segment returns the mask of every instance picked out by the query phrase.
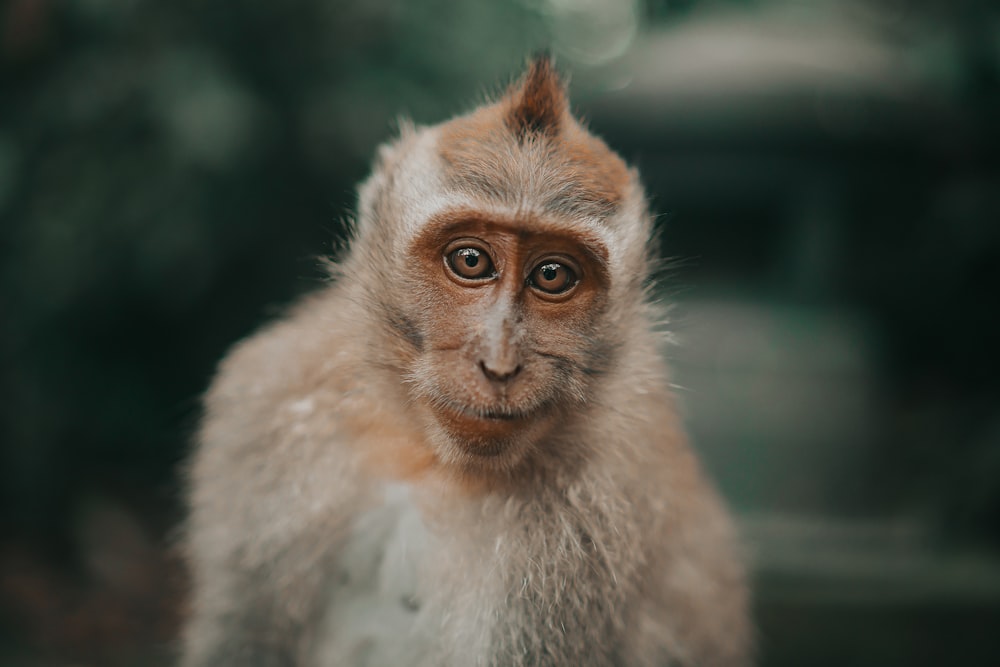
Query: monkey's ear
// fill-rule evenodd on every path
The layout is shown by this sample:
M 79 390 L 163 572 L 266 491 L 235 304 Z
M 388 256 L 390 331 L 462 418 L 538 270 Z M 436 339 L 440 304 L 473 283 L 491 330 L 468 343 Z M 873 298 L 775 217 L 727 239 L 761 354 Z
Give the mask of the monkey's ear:
M 507 125 L 519 138 L 531 133 L 555 134 L 558 130 L 567 107 L 565 87 L 548 54 L 542 54 L 535 57 L 530 64 L 527 71 L 508 96 L 509 104 L 506 116 Z

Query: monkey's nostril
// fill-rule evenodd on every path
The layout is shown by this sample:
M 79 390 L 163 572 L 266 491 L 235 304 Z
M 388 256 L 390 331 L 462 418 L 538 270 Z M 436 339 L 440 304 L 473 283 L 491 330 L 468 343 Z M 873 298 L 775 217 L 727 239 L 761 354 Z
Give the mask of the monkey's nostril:
M 511 368 L 493 368 L 484 361 L 480 361 L 479 366 L 486 377 L 491 380 L 499 382 L 504 382 L 512 378 L 522 370 L 519 364 Z

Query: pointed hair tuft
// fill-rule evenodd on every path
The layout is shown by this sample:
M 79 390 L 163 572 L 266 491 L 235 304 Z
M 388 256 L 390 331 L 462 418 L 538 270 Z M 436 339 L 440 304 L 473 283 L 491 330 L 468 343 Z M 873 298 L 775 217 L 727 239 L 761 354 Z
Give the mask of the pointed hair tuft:
M 510 96 L 510 106 L 507 112 L 506 121 L 511 130 L 519 137 L 532 133 L 554 134 L 558 132 L 567 104 L 564 84 L 547 53 L 534 57 L 527 72 Z

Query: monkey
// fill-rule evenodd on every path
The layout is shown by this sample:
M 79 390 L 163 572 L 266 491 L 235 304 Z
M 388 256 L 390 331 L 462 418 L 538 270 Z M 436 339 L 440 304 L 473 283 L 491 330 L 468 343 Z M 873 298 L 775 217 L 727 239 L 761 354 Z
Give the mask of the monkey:
M 549 57 L 540 56 L 496 99 L 441 124 L 420 127 L 404 121 L 397 137 L 379 149 L 372 174 L 362 183 L 345 253 L 331 263 L 331 280 L 235 347 L 222 362 L 204 400 L 204 412 L 187 472 L 188 513 L 183 548 L 191 573 L 191 602 L 181 647 L 183 667 L 372 666 L 742 666 L 752 664 L 754 644 L 746 577 L 732 520 L 686 440 L 663 358 L 663 314 L 649 287 L 657 256 L 652 218 L 638 174 L 570 111 L 564 80 Z

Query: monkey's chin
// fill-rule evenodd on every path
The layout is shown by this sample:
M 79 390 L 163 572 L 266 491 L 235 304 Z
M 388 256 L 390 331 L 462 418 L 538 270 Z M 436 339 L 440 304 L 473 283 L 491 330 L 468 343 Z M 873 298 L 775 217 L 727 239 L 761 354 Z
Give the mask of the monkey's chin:
M 492 412 L 488 411 L 448 407 L 435 410 L 435 420 L 445 436 L 443 458 L 464 467 L 495 469 L 510 469 L 517 466 L 548 430 L 550 419 L 545 411 L 529 414 Z

